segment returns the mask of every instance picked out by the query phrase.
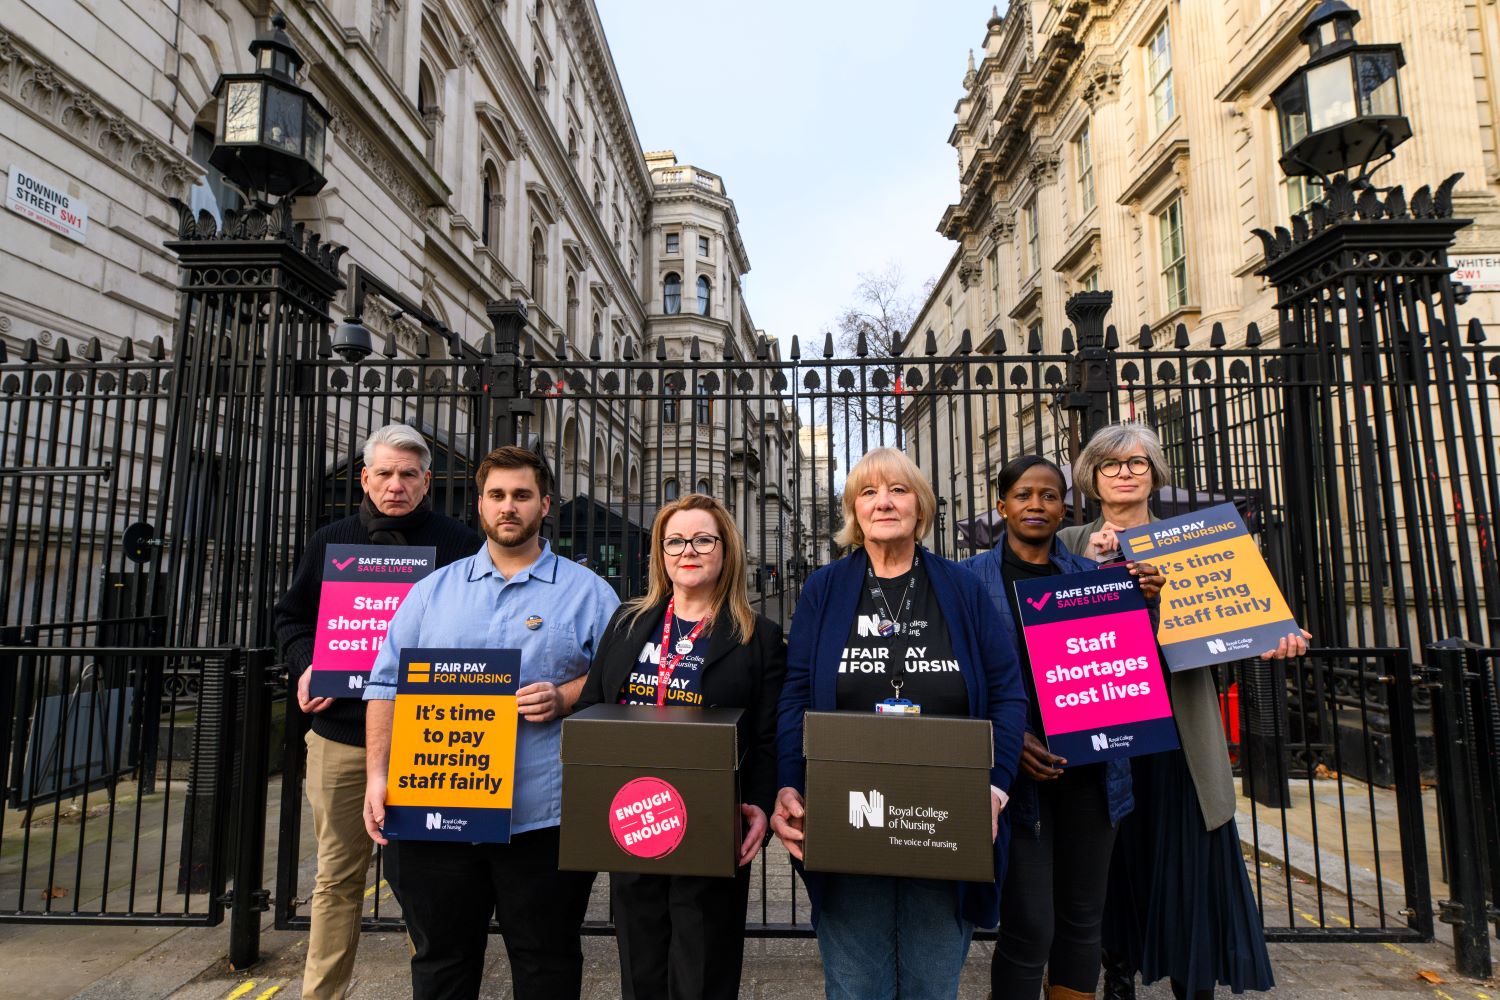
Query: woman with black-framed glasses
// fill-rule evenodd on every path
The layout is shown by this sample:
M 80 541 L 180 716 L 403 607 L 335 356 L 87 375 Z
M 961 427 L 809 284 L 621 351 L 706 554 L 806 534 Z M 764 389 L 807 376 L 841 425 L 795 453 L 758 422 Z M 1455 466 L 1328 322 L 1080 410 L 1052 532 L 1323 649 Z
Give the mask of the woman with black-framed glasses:
M 739 989 L 751 861 L 764 843 L 775 792 L 777 705 L 786 669 L 786 649 L 780 627 L 752 610 L 747 595 L 744 544 L 726 509 L 717 499 L 695 492 L 667 504 L 657 514 L 652 529 L 649 579 L 647 593 L 620 606 L 602 638 L 576 709 L 601 702 L 687 708 L 743 708 L 738 737 L 745 753 L 741 771 L 743 834 L 736 877 L 725 878 L 611 873 L 611 891 L 625 998 L 737 998 Z

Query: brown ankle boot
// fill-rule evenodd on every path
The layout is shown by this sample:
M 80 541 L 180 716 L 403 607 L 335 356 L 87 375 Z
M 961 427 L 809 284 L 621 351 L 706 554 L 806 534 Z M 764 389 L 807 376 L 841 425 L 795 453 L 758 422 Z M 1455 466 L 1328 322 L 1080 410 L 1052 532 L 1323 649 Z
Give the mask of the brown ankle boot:
M 1091 992 L 1087 993 L 1058 986 L 1049 986 L 1047 993 L 1048 1000 L 1093 1000 L 1095 994 Z

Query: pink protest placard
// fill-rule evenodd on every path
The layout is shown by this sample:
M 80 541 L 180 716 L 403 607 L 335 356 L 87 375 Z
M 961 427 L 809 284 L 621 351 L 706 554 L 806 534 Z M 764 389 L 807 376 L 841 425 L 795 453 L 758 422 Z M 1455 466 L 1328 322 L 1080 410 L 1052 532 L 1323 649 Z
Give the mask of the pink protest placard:
M 1125 567 L 1016 582 L 1015 586 L 1023 631 L 1048 748 L 1074 766 L 1172 749 L 1179 745 L 1151 621 L 1138 585 Z
M 432 546 L 327 545 L 311 669 L 310 694 L 314 697 L 360 697 L 393 615 L 413 585 L 435 569 L 436 551 Z

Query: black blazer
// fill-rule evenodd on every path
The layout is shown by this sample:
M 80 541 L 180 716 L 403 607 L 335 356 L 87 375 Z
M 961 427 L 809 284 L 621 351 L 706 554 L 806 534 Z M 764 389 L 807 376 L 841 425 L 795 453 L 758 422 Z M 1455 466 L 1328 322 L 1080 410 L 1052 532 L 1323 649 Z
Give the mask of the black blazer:
M 754 633 L 748 643 L 737 643 L 731 637 L 733 622 L 723 614 L 711 624 L 709 652 L 703 667 L 701 686 L 705 707 L 745 708 L 739 724 L 739 737 L 744 753 L 741 775 L 742 801 L 759 806 L 770 816 L 776 795 L 776 751 L 777 707 L 786 670 L 786 647 L 781 628 L 763 616 L 757 615 Z M 626 611 L 623 606 L 615 613 L 599 643 L 574 712 L 598 703 L 616 704 L 645 643 L 658 637 L 666 605 L 662 604 L 645 612 L 628 632 L 623 626 Z

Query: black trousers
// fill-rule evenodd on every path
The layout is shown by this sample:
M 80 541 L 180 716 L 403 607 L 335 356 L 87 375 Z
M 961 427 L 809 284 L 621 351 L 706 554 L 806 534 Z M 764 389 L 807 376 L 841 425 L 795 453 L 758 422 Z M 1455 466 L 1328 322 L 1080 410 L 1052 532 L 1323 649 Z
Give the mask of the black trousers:
M 580 933 L 595 873 L 558 871 L 558 827 L 551 827 L 515 835 L 509 844 L 459 844 L 410 840 L 401 844 L 401 900 L 415 952 L 411 962 L 414 1000 L 473 1000 L 479 996 L 491 914 L 496 918 L 508 953 L 515 1000 L 577 1000 L 581 992 L 582 960 Z
M 1097 988 L 1101 956 L 1101 925 L 1115 830 L 1110 824 L 1102 777 L 1090 769 L 1066 773 L 1054 781 L 1038 782 L 1039 822 L 1034 828 L 1013 824 L 1007 876 L 1002 890 L 1001 919 L 991 970 L 992 995 L 1009 1000 L 1037 1000 L 1045 968 L 1050 985 L 1092 995 Z
M 611 893 L 621 967 L 622 994 L 628 1000 L 735 1000 L 739 995 L 744 945 L 744 935 L 751 866 L 745 865 L 731 878 L 649 875 L 618 873 L 611 874 Z

